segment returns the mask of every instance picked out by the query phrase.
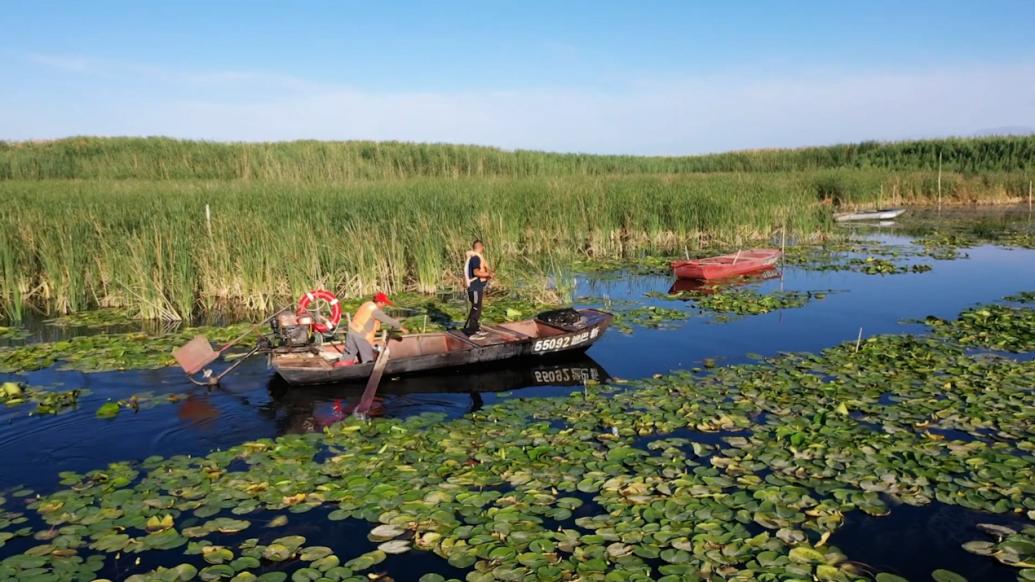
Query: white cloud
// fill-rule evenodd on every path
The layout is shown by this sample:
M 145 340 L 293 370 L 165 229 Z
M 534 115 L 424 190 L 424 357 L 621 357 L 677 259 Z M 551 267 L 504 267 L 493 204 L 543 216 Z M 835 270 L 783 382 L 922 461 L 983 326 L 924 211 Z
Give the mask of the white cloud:
M 68 57 L 35 56 L 33 61 L 67 75 L 100 78 L 120 92 L 116 100 L 102 98 L 114 91 L 83 81 L 80 95 L 66 95 L 67 101 L 79 104 L 75 111 L 60 107 L 60 101 L 33 102 L 0 98 L 0 138 L 23 139 L 81 134 L 156 135 L 219 140 L 362 139 L 473 143 L 513 148 L 610 153 L 678 154 L 748 148 L 792 146 L 876 139 L 963 135 L 988 127 L 1035 125 L 1035 64 L 988 67 L 968 66 L 922 71 L 830 72 L 780 76 L 763 71 L 711 76 L 632 79 L 622 88 L 535 87 L 522 90 L 404 91 L 372 91 L 313 82 L 287 75 L 246 72 L 182 72 L 141 65 Z

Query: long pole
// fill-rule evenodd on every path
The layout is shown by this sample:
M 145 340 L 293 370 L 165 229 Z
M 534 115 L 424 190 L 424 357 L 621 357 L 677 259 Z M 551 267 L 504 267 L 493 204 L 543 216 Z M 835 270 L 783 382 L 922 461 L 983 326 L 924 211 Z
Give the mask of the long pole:
M 939 151 L 938 160 L 938 175 L 937 180 L 938 202 L 938 209 L 940 212 L 942 205 L 942 155 Z
M 1029 179 L 1028 198 L 1029 214 L 1033 213 L 1032 212 L 1032 201 L 1033 181 Z

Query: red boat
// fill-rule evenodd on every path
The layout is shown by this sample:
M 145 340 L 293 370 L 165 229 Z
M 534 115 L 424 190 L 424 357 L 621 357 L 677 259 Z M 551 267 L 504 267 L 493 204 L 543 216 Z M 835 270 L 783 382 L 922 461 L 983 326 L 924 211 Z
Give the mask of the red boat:
M 731 254 L 699 259 L 673 261 L 671 265 L 676 276 L 683 279 L 711 280 L 743 275 L 759 272 L 773 268 L 782 254 L 780 250 L 774 249 L 750 249 Z

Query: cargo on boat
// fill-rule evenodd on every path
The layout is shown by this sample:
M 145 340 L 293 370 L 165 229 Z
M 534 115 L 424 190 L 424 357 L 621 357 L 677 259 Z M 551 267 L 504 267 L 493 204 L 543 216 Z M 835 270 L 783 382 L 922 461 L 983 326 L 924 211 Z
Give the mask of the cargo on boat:
M 389 339 L 390 354 L 384 373 L 389 376 L 532 356 L 583 351 L 595 343 L 611 323 L 613 315 L 595 308 L 558 310 L 541 314 L 534 319 L 483 326 L 480 336 L 469 337 L 458 331 L 413 334 Z M 344 347 L 341 342 L 329 342 L 301 347 L 277 347 L 270 351 L 271 366 L 289 384 L 302 385 L 341 382 L 370 377 L 375 362 L 342 366 L 339 362 Z
M 761 272 L 774 267 L 782 254 L 781 250 L 773 249 L 751 249 L 731 254 L 699 259 L 676 260 L 670 263 L 675 276 L 681 279 L 708 280 L 725 278 Z

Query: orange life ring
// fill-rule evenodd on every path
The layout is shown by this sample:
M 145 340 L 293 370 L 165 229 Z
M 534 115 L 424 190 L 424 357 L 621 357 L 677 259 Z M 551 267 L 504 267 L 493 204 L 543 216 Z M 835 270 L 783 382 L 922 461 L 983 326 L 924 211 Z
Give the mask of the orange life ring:
M 317 299 L 325 300 L 331 307 L 331 314 L 323 321 L 315 321 L 312 325 L 313 330 L 317 332 L 326 334 L 335 329 L 340 322 L 342 315 L 342 309 L 339 301 L 334 294 L 326 290 L 321 289 L 305 292 L 300 298 L 298 305 L 297 312 L 300 313 L 308 310 L 309 305 Z

